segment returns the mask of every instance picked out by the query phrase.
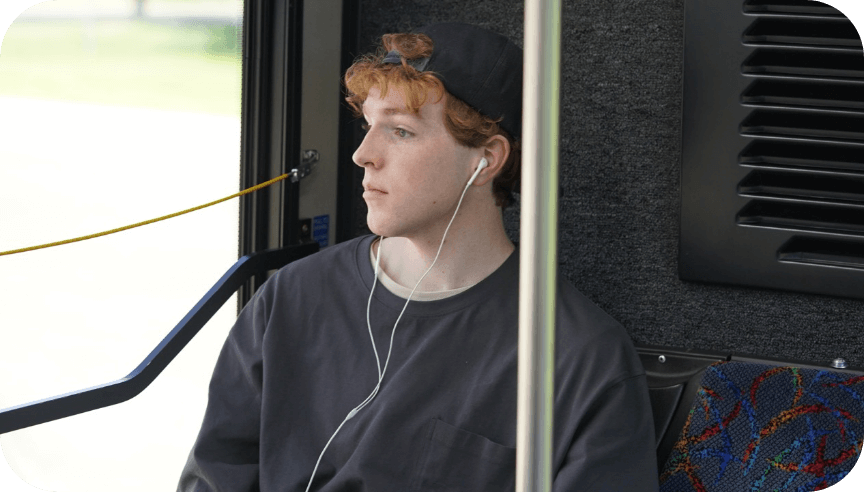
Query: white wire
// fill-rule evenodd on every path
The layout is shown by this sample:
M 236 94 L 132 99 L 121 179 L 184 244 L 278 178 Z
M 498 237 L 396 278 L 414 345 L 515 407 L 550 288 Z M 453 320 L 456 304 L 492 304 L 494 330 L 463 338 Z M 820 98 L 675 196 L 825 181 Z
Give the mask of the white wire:
M 377 281 L 378 276 L 381 252 L 382 251 L 384 236 L 380 236 L 379 247 L 376 256 L 375 269 L 372 289 L 371 289 L 369 298 L 367 302 L 367 313 L 366 317 L 368 330 L 372 344 L 375 356 L 379 379 L 382 377 L 382 372 L 378 353 L 371 327 L 370 317 L 372 294 L 374 291 Z
M 392 329 L 387 357 L 382 371 L 379 357 L 371 328 L 370 313 L 371 301 L 377 281 L 381 253 L 384 237 L 381 237 L 376 257 L 375 276 L 367 305 L 367 325 L 372 343 L 379 375 L 378 382 L 370 395 L 356 407 L 350 411 L 334 432 L 323 448 L 317 460 L 305 492 L 310 492 L 311 485 L 324 454 L 332 441 L 347 421 L 354 417 L 358 412 L 372 401 L 379 391 L 391 357 L 396 328 L 404 313 L 415 291 L 432 269 L 440 255 L 448 232 L 457 214 L 466 193 L 477 176 L 484 166 L 479 166 L 462 192 L 455 211 L 445 230 L 435 257 L 432 263 L 415 285 L 408 297 Z
M 370 315 L 372 295 L 377 283 L 380 262 L 380 258 L 384 237 L 381 235 L 378 250 L 376 256 L 375 268 L 373 284 L 367 304 L 367 326 L 376 360 L 376 365 L 379 377 L 379 385 L 383 377 L 377 348 L 371 328 Z M 371 400 L 377 392 L 378 386 L 376 386 L 375 391 L 358 406 L 353 409 L 340 424 L 325 445 L 317 460 L 305 492 L 309 492 L 313 480 L 325 452 L 334 438 L 348 420 L 349 420 L 366 404 Z

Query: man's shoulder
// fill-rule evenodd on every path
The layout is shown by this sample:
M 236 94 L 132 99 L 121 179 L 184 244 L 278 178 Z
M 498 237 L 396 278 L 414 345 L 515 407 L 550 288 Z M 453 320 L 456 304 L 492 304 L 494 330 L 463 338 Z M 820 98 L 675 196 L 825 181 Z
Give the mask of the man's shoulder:
M 578 366 L 585 364 L 597 367 L 604 367 L 604 373 L 613 378 L 631 376 L 644 373 L 631 339 L 623 325 L 581 292 L 569 281 L 563 279 L 559 283 L 556 312 L 556 350 L 560 356 Z
M 626 334 L 621 324 L 579 290 L 566 278 L 559 278 L 557 302 L 557 321 L 572 327 L 576 332 L 588 330 L 580 336 L 600 337 L 614 335 Z
M 367 235 L 359 237 L 324 248 L 313 254 L 293 262 L 280 269 L 278 273 L 281 274 L 284 270 L 294 274 L 319 272 L 323 270 L 339 270 L 350 264 L 357 264 L 358 248 L 362 247 L 365 242 L 368 245 L 372 236 Z
M 362 257 L 359 250 L 371 242 L 372 236 L 366 235 L 330 246 L 306 257 L 296 260 L 281 268 L 269 278 L 262 288 L 266 291 L 279 291 L 297 289 L 305 290 L 316 285 L 327 284 L 333 289 L 339 284 L 353 279 L 358 280 L 360 276 L 360 266 L 357 259 Z

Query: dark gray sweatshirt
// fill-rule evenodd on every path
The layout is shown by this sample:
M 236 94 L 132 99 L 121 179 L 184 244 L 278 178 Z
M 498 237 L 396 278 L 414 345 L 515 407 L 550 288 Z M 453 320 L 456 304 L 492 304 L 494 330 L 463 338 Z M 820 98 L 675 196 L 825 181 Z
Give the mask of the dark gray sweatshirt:
M 366 236 L 331 247 L 287 266 L 270 278 L 242 311 L 223 348 L 210 383 L 209 401 L 201 429 L 180 480 L 178 491 L 304 491 L 322 448 L 348 413 L 370 394 L 378 381 L 378 370 L 366 323 L 367 303 L 374 276 L 368 255 L 373 236 Z M 515 479 L 518 276 L 518 249 L 499 269 L 467 291 L 439 301 L 410 302 L 395 332 L 392 355 L 377 397 L 343 426 L 323 456 L 311 489 L 317 491 L 513 491 Z M 644 372 L 625 329 L 563 279 L 559 281 L 557 304 L 555 399 L 553 463 L 554 491 L 619 492 L 658 491 L 653 425 Z M 378 285 L 371 300 L 371 323 L 383 367 L 393 326 L 406 301 Z

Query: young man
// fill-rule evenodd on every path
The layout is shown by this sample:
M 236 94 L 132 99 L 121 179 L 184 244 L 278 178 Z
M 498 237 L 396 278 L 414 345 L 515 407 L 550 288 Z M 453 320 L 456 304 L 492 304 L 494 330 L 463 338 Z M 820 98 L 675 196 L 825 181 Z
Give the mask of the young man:
M 369 208 L 367 224 L 375 234 L 343 243 L 283 268 L 266 283 L 242 311 L 215 367 L 205 419 L 178 486 L 181 491 L 305 491 L 512 490 L 515 480 L 518 274 L 518 254 L 505 233 L 501 215 L 520 172 L 517 139 L 521 132 L 521 50 L 502 36 L 465 24 L 437 24 L 411 34 L 385 35 L 383 52 L 356 62 L 345 76 L 349 102 L 366 121 L 367 134 L 353 158 L 364 170 L 364 198 Z M 643 369 L 624 329 L 564 280 L 558 286 L 553 467 L 554 491 L 657 491 L 653 424 Z

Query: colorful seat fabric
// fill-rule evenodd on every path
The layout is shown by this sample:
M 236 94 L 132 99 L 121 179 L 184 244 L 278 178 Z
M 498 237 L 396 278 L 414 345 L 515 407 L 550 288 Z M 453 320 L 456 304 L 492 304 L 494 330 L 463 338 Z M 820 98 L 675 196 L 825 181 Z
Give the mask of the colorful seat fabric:
M 660 492 L 704 491 L 709 492 L 781 491 L 811 491 L 823 489 L 841 480 L 852 468 L 861 452 L 864 435 L 864 377 L 841 372 L 736 362 L 720 362 L 707 367 L 685 425 L 660 477 Z

